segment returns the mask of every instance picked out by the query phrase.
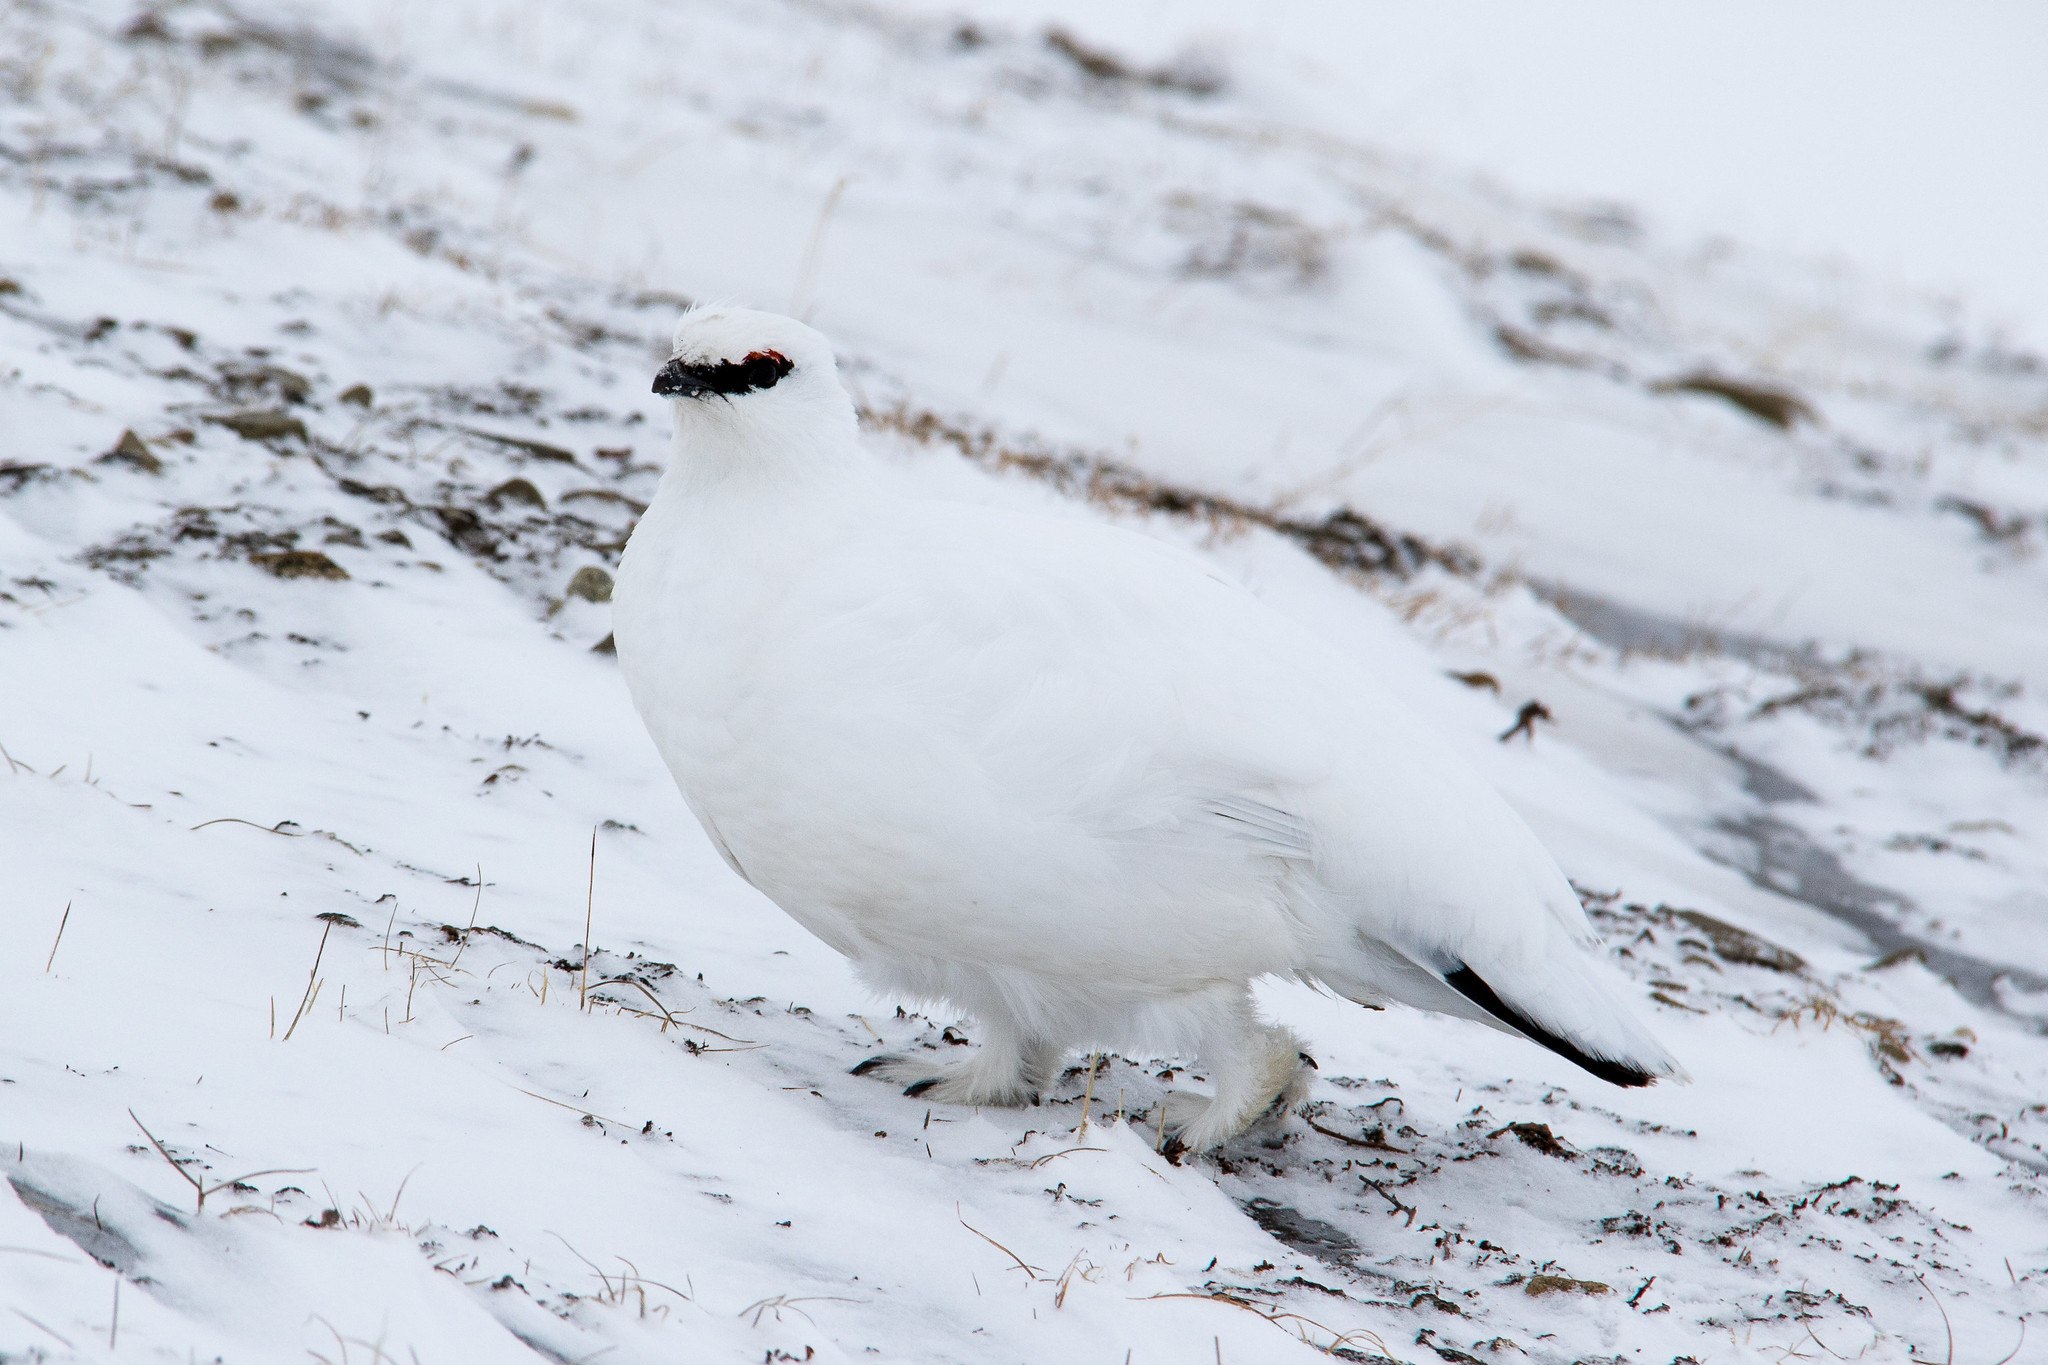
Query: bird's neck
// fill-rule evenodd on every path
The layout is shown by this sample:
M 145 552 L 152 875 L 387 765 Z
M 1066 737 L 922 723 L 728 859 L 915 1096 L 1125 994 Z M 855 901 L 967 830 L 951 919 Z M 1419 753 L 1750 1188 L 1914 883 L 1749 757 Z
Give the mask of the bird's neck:
M 798 499 L 814 492 L 831 495 L 864 482 L 871 475 L 870 458 L 858 443 L 856 424 L 850 409 L 843 414 L 805 411 L 736 414 L 709 403 L 702 408 L 679 413 L 670 459 L 656 497 L 691 501 L 756 495 Z

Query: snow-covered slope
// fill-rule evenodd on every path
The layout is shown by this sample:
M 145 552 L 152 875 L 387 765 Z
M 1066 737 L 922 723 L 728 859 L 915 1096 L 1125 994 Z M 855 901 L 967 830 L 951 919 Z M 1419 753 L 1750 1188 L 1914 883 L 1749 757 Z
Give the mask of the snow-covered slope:
M 2048 369 L 1950 305 L 1765 254 L 1664 238 L 1621 209 L 1525 200 L 1308 121 L 1260 52 L 1111 47 L 1087 31 L 824 4 L 188 4 L 131 13 L 51 0 L 0 12 L 0 1170 L 0 1359 L 394 1360 L 1448 1361 L 2028 1360 L 2024 1320 L 2048 1303 L 2048 576 Z M 1169 1058 L 1103 1058 L 1030 1113 L 931 1108 L 844 1072 L 879 1046 L 972 1046 L 957 1027 L 866 997 L 839 962 L 726 871 L 669 788 L 606 653 L 605 576 L 664 458 L 667 414 L 646 388 L 679 303 L 711 296 L 801 312 L 838 339 L 875 443 L 909 474 L 984 499 L 1060 501 L 1202 549 L 1381 672 L 1459 742 L 1550 842 L 1693 1085 L 1621 1094 L 1488 1030 L 1272 988 L 1267 1006 L 1310 1037 L 1323 1070 L 1308 1121 L 1179 1167 L 1157 1154 L 1150 1115 L 1166 1085 L 1200 1085 Z M 1496 741 L 1535 700 L 1534 737 Z

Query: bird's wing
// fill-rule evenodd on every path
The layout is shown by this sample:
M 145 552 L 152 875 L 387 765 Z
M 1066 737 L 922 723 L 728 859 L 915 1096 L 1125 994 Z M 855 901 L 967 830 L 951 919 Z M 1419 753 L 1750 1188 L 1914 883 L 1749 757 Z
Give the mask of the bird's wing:
M 1281 903 L 1299 955 L 1292 971 L 1367 1002 L 1389 998 L 1518 1031 L 1611 1078 L 1674 1073 L 1677 1065 L 1602 985 L 1580 948 L 1591 932 L 1572 887 L 1526 824 L 1447 744 L 1360 667 L 1192 556 L 1128 532 L 1086 523 L 1050 533 L 1043 517 L 1017 524 L 992 516 L 973 523 L 972 541 L 1001 572 L 973 580 L 998 634 L 1018 651 L 991 674 L 990 712 L 1005 718 L 984 740 L 980 756 L 1002 783 L 1106 839 L 1153 845 L 1196 866 L 1222 896 L 1266 896 Z

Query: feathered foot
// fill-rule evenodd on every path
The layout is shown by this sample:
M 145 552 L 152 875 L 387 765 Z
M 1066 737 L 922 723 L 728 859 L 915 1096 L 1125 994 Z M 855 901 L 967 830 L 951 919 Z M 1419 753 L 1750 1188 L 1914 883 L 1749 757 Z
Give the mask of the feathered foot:
M 1065 1050 L 1044 1042 L 1024 1042 L 993 1033 L 979 1049 L 962 1060 L 939 1062 L 931 1055 L 876 1055 L 853 1067 L 850 1073 L 904 1085 L 904 1094 L 936 1102 L 968 1106 L 1017 1107 L 1036 1104 L 1056 1073 Z
M 1160 1116 L 1162 1147 L 1171 1157 L 1207 1151 L 1260 1124 L 1284 1120 L 1306 1100 L 1316 1062 L 1303 1050 L 1299 1037 L 1279 1026 L 1256 1025 L 1222 1046 L 1203 1049 L 1214 1080 L 1215 1096 L 1210 1098 L 1183 1091 L 1172 1092 L 1162 1101 Z

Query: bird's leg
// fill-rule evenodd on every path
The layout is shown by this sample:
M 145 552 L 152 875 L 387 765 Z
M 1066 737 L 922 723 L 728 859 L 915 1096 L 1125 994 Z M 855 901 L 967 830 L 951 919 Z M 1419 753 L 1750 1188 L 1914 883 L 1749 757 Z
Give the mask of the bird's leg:
M 1232 1138 L 1270 1117 L 1285 1117 L 1306 1099 L 1315 1061 L 1305 1052 L 1301 1039 L 1289 1029 L 1259 1021 L 1248 996 L 1220 1013 L 1202 1033 L 1197 1055 L 1211 1076 L 1215 1092 L 1213 1099 L 1177 1090 L 1162 1101 L 1160 1120 L 1168 1145 L 1175 1150 L 1202 1152 Z
M 905 1094 L 939 1102 L 973 1106 L 1016 1107 L 1034 1104 L 1054 1078 L 1066 1050 L 1060 1045 L 1031 1037 L 1009 1020 L 985 1016 L 981 1021 L 982 1044 L 966 1058 L 941 1062 L 934 1053 L 873 1056 L 852 1069 L 852 1073 L 903 1085 Z

